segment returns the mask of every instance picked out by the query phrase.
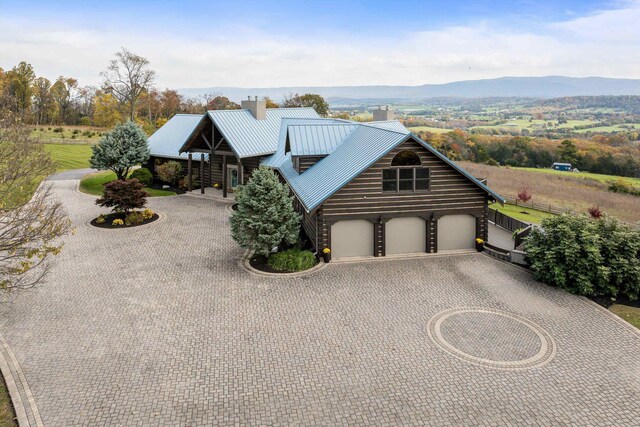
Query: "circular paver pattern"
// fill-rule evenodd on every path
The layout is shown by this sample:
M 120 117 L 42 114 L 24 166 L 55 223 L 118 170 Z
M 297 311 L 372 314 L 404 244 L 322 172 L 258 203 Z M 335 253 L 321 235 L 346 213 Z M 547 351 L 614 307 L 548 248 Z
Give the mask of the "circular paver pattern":
M 556 349 L 553 338 L 542 328 L 528 320 L 513 314 L 492 309 L 474 308 L 454 308 L 442 312 L 433 317 L 429 322 L 428 327 L 429 336 L 440 347 L 460 359 L 476 364 L 495 368 L 516 369 L 530 368 L 544 364 L 554 357 Z

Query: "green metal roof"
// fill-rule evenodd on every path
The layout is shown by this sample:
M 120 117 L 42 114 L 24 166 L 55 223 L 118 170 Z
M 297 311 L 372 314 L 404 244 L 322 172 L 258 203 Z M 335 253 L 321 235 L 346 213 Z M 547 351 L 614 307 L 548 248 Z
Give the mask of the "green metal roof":
M 180 153 L 179 151 L 182 146 L 192 135 L 197 128 L 204 115 L 190 114 L 176 114 L 164 125 L 153 133 L 148 139 L 148 145 L 150 149 L 151 156 L 179 159 L 187 159 L 188 153 Z

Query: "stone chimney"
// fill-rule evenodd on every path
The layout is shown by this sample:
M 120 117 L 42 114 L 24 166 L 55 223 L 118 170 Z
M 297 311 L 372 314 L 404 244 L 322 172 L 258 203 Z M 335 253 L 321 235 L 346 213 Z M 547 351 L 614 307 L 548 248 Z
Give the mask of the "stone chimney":
M 264 100 L 260 101 L 256 95 L 253 101 L 249 95 L 247 100 L 241 101 L 241 108 L 250 110 L 251 112 L 257 120 L 262 120 L 266 119 L 266 103 Z
M 394 114 L 393 110 L 389 110 L 388 104 L 384 110 L 381 106 L 377 109 L 373 110 L 373 121 L 385 121 L 394 120 Z

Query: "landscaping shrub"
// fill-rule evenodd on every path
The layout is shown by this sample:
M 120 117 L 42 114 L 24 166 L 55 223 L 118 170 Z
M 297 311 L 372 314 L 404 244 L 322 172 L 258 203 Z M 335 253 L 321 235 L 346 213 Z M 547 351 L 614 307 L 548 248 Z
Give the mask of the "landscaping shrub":
M 256 254 L 268 257 L 271 249 L 283 243 L 294 244 L 298 239 L 300 228 L 300 215 L 293 209 L 293 200 L 288 187 L 280 182 L 277 175 L 270 169 L 263 166 L 254 171 L 247 185 L 237 186 L 235 199 L 239 208 L 233 212 L 230 220 L 232 237 L 241 247 L 254 250 Z
M 105 184 L 103 196 L 96 200 L 97 205 L 105 207 L 111 207 L 114 212 L 123 212 L 127 214 L 134 209 L 141 209 L 145 207 L 147 201 L 148 193 L 143 190 L 143 186 L 136 178 L 124 180 L 115 180 Z
M 153 183 L 153 177 L 151 172 L 146 168 L 135 169 L 130 175 L 129 178 L 134 178 L 139 180 L 143 185 L 148 187 L 149 186 Z
M 142 213 L 143 219 L 146 220 L 150 219 L 155 215 L 154 211 L 148 208 L 146 208 Z
M 134 225 L 138 225 L 143 223 L 145 219 L 144 216 L 143 212 L 131 212 L 125 217 L 124 222 L 127 226 Z
M 556 286 L 576 294 L 588 296 L 605 296 L 614 298 L 621 295 L 633 300 L 638 298 L 640 290 L 640 231 L 622 224 L 613 218 L 591 219 L 585 215 L 578 216 L 562 215 L 543 219 L 541 229 L 534 228 L 525 241 L 525 246 L 531 267 L 537 279 L 552 286 Z
M 269 266 L 276 270 L 283 271 L 294 272 L 306 270 L 312 267 L 316 264 L 316 257 L 311 251 L 294 248 L 273 254 L 268 259 Z
M 178 181 L 182 172 L 182 167 L 181 163 L 174 161 L 168 161 L 157 166 L 156 170 L 159 178 L 164 182 L 173 185 Z
M 56 133 L 61 133 L 65 130 L 61 127 L 57 127 L 53 129 L 53 132 Z
M 199 180 L 199 174 L 197 173 L 192 173 L 192 184 L 193 188 L 199 188 L 200 185 Z M 187 189 L 188 187 L 188 176 L 185 176 L 179 180 L 178 185 L 179 187 L 183 189 Z
M 115 219 L 112 221 L 112 225 L 115 226 L 120 226 L 124 225 L 124 221 L 121 219 Z

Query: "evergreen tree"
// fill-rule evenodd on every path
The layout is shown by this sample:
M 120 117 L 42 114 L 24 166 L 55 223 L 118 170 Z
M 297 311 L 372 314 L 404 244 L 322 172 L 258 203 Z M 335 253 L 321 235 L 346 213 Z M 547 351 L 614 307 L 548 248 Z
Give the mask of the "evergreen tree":
M 150 153 L 147 143 L 147 136 L 140 126 L 130 121 L 116 125 L 112 131 L 106 133 L 98 144 L 92 146 L 93 154 L 90 160 L 91 167 L 101 170 L 112 170 L 116 175 L 118 180 L 126 179 L 132 167 L 139 164 L 143 164 L 149 159 Z
M 236 200 L 239 209 L 234 212 L 231 218 L 231 225 L 232 237 L 241 247 L 254 250 L 256 254 L 263 255 L 268 257 L 272 248 L 282 243 L 292 244 L 296 242 L 299 235 L 301 216 L 293 209 L 293 201 L 288 187 L 280 182 L 277 176 L 270 168 L 262 167 L 254 171 L 247 185 L 237 187 Z

